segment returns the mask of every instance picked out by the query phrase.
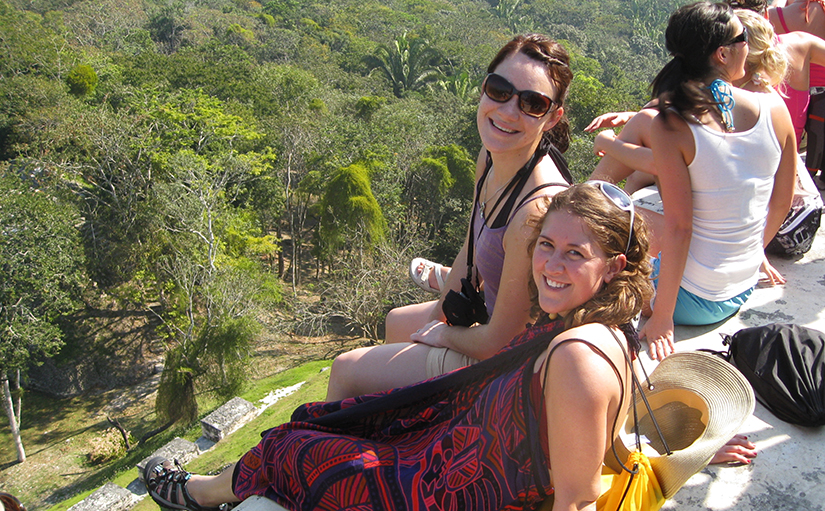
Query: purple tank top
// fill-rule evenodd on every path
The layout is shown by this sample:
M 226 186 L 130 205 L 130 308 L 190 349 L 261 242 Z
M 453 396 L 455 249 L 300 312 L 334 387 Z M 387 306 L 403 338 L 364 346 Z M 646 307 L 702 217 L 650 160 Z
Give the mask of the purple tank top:
M 503 239 L 510 221 L 519 209 L 533 200 L 553 194 L 550 190 L 555 187 L 545 188 L 541 193 L 527 199 L 513 210 L 505 225 L 497 228 L 487 227 L 480 213 L 479 205 L 477 203 L 474 211 L 475 261 L 475 266 L 479 276 L 484 284 L 484 297 L 488 314 L 491 318 L 495 306 L 501 279 L 505 255 L 505 251 L 503 247 Z

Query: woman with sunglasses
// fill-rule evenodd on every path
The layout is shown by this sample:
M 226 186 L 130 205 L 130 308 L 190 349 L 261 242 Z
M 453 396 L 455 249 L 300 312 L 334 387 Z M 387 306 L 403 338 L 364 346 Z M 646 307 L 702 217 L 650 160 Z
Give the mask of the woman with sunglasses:
M 519 269 L 528 275 L 538 320 L 490 360 L 408 387 L 332 403 L 314 403 L 297 408 L 291 422 L 265 432 L 260 443 L 219 476 L 192 475 L 162 457 L 147 461 L 144 476 L 151 498 L 164 507 L 198 511 L 261 494 L 292 510 L 535 509 L 551 494 L 552 510 L 593 509 L 601 491 L 601 470 L 628 407 L 631 375 L 628 363 L 638 348 L 630 322 L 651 293 L 646 228 L 621 190 L 609 184 L 586 183 L 572 186 L 556 195 L 543 218 L 532 218 L 525 266 Z
M 557 43 L 542 35 L 531 34 L 516 37 L 501 49 L 488 67 L 477 112 L 478 131 L 485 150 L 479 155 L 476 173 L 476 197 L 467 240 L 455 259 L 439 300 L 401 307 L 389 312 L 386 322 L 386 344 L 353 350 L 337 357 L 333 364 L 327 398 L 331 401 L 410 384 L 489 358 L 530 322 L 530 300 L 526 290 L 529 277 L 523 270 L 528 260 L 529 229 L 524 228 L 526 217 L 537 214 L 539 197 L 550 195 L 564 188 L 572 181 L 560 152 L 566 150 L 569 140 L 563 105 L 572 77 L 567 52 Z M 447 324 L 442 304 L 448 292 L 462 290 L 461 279 L 468 275 L 468 251 L 472 247 L 474 256 L 471 262 L 473 283 L 483 287 L 488 322 L 467 327 Z M 496 307 L 496 303 L 506 303 L 506 308 Z
M 654 231 L 653 254 L 660 254 L 654 267 L 660 265 L 653 312 L 640 333 L 649 341 L 653 358 L 662 358 L 673 351 L 673 324 L 709 325 L 735 314 L 753 291 L 764 256 L 763 247 L 776 233 L 790 207 L 796 173 L 796 141 L 787 108 L 767 96 L 732 87 L 731 83 L 744 77 L 748 53 L 747 32 L 727 4 L 702 2 L 682 7 L 671 16 L 666 32 L 666 47 L 674 57 L 655 78 L 652 87 L 659 109 L 650 131 L 651 147 L 665 214 L 649 216 Z

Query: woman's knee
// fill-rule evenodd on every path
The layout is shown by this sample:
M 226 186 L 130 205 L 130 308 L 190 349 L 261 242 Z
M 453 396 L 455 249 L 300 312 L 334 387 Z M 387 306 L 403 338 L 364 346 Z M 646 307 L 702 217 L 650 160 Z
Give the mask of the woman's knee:
M 389 343 L 410 342 L 410 335 L 416 330 L 429 322 L 429 318 L 438 301 L 419 303 L 400 307 L 390 310 L 385 319 L 385 342 Z
M 362 355 L 361 351 L 369 348 L 359 348 L 336 356 L 330 369 L 328 388 L 327 400 L 339 400 L 343 396 L 348 397 L 352 395 L 356 395 L 355 388 L 357 385 L 357 373 L 358 361 Z

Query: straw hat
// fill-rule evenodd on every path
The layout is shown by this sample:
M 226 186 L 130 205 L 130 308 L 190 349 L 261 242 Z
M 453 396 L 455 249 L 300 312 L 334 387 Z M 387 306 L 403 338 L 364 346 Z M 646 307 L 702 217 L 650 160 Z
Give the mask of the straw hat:
M 639 430 L 650 442 L 641 449 L 648 456 L 665 498 L 671 498 L 690 477 L 705 467 L 720 448 L 737 433 L 745 421 L 753 413 L 755 400 L 751 385 L 735 367 L 717 356 L 702 352 L 676 352 L 663 360 L 649 376 L 653 391 L 643 382 L 643 389 L 672 454 L 668 456 L 641 397 L 636 396 L 636 406 L 639 416 Z M 635 449 L 635 436 L 633 432 L 633 415 L 630 409 L 623 430 L 623 435 L 631 449 Z M 622 460 L 628 459 L 629 451 L 622 441 L 616 441 L 616 450 Z M 610 459 L 609 454 L 606 461 L 611 467 Z

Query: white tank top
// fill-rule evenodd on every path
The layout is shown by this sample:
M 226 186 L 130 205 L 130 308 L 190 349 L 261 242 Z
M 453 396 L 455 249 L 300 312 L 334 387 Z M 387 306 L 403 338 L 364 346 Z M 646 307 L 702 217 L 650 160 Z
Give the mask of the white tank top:
M 695 158 L 688 167 L 693 197 L 693 230 L 686 265 L 681 284 L 683 288 L 706 300 L 721 301 L 735 297 L 755 285 L 758 278 L 758 270 L 763 258 L 763 235 L 774 178 L 780 161 L 781 149 L 773 128 L 768 95 L 752 93 L 760 108 L 759 118 L 753 129 L 732 133 L 722 133 L 694 123 L 689 123 L 695 142 Z

